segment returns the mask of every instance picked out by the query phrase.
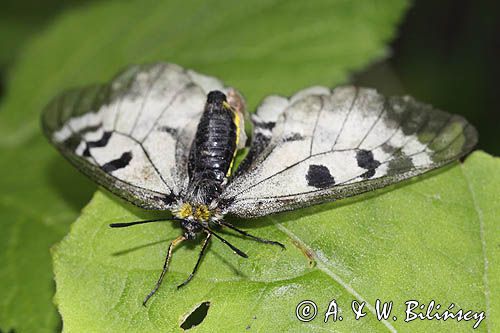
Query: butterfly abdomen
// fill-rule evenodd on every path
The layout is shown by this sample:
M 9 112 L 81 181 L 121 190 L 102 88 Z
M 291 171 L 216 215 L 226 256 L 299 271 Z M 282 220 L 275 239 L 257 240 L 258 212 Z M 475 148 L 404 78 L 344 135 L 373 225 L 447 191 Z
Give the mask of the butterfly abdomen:
M 226 97 L 222 92 L 214 91 L 208 94 L 207 101 L 204 112 L 199 122 L 194 141 L 191 147 L 189 162 L 189 169 L 190 185 L 191 189 L 200 200 L 208 203 L 220 194 L 224 180 L 228 175 L 232 164 L 237 143 L 237 128 L 234 118 L 234 113 L 226 101 Z

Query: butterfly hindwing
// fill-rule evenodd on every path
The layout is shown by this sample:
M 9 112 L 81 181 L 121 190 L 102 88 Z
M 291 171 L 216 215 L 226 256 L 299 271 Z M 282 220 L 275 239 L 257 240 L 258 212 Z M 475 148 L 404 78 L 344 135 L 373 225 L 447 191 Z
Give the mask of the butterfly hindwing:
M 103 186 L 125 199 L 145 208 L 156 209 L 168 209 L 172 200 L 183 190 L 187 182 L 187 162 L 190 144 L 193 139 L 198 121 L 203 111 L 207 93 L 212 90 L 225 88 L 219 80 L 190 71 L 173 64 L 158 63 L 153 65 L 132 66 L 120 74 L 109 83 L 68 91 L 55 99 L 44 109 L 42 121 L 45 133 L 51 141 L 67 158 L 86 174 Z
M 254 145 L 250 151 L 248 160 L 243 162 L 244 173 L 232 180 L 221 198 L 227 212 L 243 217 L 253 217 L 301 207 L 354 195 L 390 184 L 426 172 L 456 159 L 468 152 L 477 141 L 476 130 L 461 117 L 440 111 L 406 96 L 386 98 L 372 89 L 344 86 L 331 91 L 326 88 L 316 87 L 301 91 L 288 100 L 281 97 L 268 97 L 257 111 L 254 120 Z

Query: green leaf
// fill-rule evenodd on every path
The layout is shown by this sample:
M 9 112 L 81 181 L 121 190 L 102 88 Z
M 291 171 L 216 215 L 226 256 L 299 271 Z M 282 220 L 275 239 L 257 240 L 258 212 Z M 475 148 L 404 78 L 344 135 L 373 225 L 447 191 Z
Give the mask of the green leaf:
M 261 97 L 274 92 L 287 94 L 312 84 L 334 85 L 345 81 L 349 73 L 386 54 L 385 44 L 393 35 L 395 26 L 408 4 L 403 0 L 379 0 L 361 3 L 341 0 L 307 2 L 262 0 L 249 2 L 221 1 L 160 1 L 101 2 L 70 11 L 59 17 L 52 26 L 27 44 L 9 76 L 8 90 L 0 110 L 0 172 L 0 221 L 2 228 L 0 236 L 0 328 L 6 331 L 13 328 L 18 332 L 51 332 L 59 327 L 57 315 L 51 301 L 53 286 L 48 248 L 67 232 L 70 223 L 87 200 L 93 187 L 57 155 L 42 137 L 39 128 L 39 112 L 50 98 L 69 87 L 105 81 L 128 64 L 162 60 L 176 63 L 216 76 L 242 90 L 253 108 Z M 156 260 L 150 273 L 157 273 Z M 145 279 L 141 272 L 138 281 Z
M 137 226 L 126 229 L 110 229 L 108 223 L 145 219 L 152 216 L 99 191 L 74 225 L 70 233 L 56 248 L 53 254 L 57 286 L 56 298 L 66 331 L 174 331 L 179 328 L 185 316 L 203 302 L 210 302 L 207 316 L 198 327 L 201 332 L 216 331 L 222 327 L 228 331 L 243 331 L 248 327 L 255 331 L 297 331 L 312 330 L 369 331 L 406 330 L 426 332 L 431 331 L 470 331 L 475 321 L 422 321 L 404 322 L 405 301 L 414 299 L 424 303 L 434 300 L 445 308 L 451 303 L 465 310 L 486 311 L 488 317 L 479 325 L 479 331 L 497 331 L 500 327 L 498 294 L 500 290 L 499 267 L 500 254 L 498 220 L 500 208 L 495 202 L 500 186 L 500 160 L 478 151 L 468 158 L 464 164 L 456 164 L 415 180 L 355 198 L 255 220 L 239 220 L 236 224 L 258 236 L 282 242 L 287 246 L 286 251 L 227 234 L 229 241 L 248 253 L 249 259 L 240 258 L 219 241 L 213 241 L 199 271 L 190 284 L 181 290 L 175 289 L 189 274 L 196 261 L 200 244 L 187 245 L 175 250 L 170 269 L 162 286 L 145 309 L 140 303 L 153 286 L 160 272 L 168 242 L 180 234 L 179 225 L 169 222 Z M 299 322 L 295 316 L 295 306 L 306 298 L 318 304 L 319 316 L 309 323 Z M 399 320 L 377 321 L 373 312 L 376 299 L 395 302 L 393 313 Z M 331 299 L 335 299 L 342 310 L 343 321 L 323 323 L 324 314 Z M 366 302 L 366 316 L 356 322 L 350 309 L 352 299 Z
M 0 179 L 0 222 L 1 226 L 0 241 L 0 331 L 15 328 L 16 332 L 53 332 L 59 322 L 56 310 L 51 303 L 54 290 L 53 275 L 51 269 L 49 247 L 59 240 L 67 233 L 70 221 L 76 218 L 82 204 L 90 198 L 94 187 L 90 182 L 83 178 L 60 157 L 55 152 L 47 149 L 47 145 L 41 136 L 37 136 L 26 144 L 15 148 L 0 148 L 0 170 L 2 175 Z

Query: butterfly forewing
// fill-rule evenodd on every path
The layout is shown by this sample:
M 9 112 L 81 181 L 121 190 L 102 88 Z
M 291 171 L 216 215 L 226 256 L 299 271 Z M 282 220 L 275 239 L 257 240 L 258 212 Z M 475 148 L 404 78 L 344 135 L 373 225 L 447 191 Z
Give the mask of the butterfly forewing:
M 124 71 L 109 83 L 68 91 L 55 99 L 44 109 L 42 121 L 45 133 L 56 147 L 72 162 L 92 179 L 123 198 L 145 208 L 168 209 L 174 197 L 181 193 L 186 183 L 189 148 L 196 131 L 196 125 L 202 113 L 207 93 L 212 90 L 224 90 L 222 83 L 217 79 L 182 69 L 178 65 L 159 63 L 153 65 L 133 66 Z
M 426 172 L 456 159 L 470 151 L 477 141 L 476 130 L 461 117 L 442 112 L 408 97 L 395 97 L 387 98 L 371 89 L 346 86 L 337 88 L 332 91 L 318 87 L 301 91 L 289 99 L 274 97 L 266 99 L 254 117 L 257 145 L 247 162 L 242 164 L 246 174 L 232 180 L 221 199 L 226 211 L 242 217 L 260 216 L 354 195 L 366 191 L 384 186 Z

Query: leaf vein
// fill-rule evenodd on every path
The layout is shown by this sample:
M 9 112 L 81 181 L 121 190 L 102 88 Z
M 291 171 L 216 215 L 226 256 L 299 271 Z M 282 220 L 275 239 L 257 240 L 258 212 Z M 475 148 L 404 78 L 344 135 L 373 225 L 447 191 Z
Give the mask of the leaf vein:
M 298 243 L 309 251 L 314 255 L 316 262 L 316 267 L 336 282 L 342 287 L 350 294 L 360 301 L 365 302 L 366 306 L 371 313 L 376 317 L 376 312 L 374 306 L 369 302 L 350 285 L 346 282 L 341 279 L 341 277 L 331 270 L 321 258 L 321 257 L 316 255 L 315 251 L 311 248 L 295 234 L 281 224 L 277 223 L 271 216 L 270 218 L 276 228 L 284 233 L 290 238 Z M 385 325 L 390 332 L 398 332 L 387 320 L 381 319 L 380 321 Z

